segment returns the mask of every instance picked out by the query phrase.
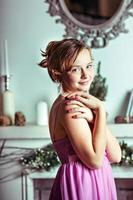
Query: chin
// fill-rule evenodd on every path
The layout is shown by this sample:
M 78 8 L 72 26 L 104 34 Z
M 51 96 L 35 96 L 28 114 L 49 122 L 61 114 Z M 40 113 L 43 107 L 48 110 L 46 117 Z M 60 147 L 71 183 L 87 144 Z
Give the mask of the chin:
M 90 85 L 88 86 L 83 86 L 79 88 L 83 91 L 89 91 L 90 87 Z
M 81 89 L 82 88 L 78 89 L 78 91 L 83 92 L 88 92 L 90 90 L 87 88 L 83 88 Z
M 90 88 L 90 84 L 86 84 L 88 85 L 76 85 L 72 88 L 74 89 L 71 89 L 71 91 L 76 92 L 80 91 L 81 92 L 88 92 Z

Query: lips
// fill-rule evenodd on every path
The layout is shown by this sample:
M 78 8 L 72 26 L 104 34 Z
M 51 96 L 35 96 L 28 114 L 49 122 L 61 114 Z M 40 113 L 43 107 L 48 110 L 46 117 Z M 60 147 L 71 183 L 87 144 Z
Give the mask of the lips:
M 85 85 L 89 84 L 90 81 L 86 80 L 88 81 L 84 81 L 80 82 L 80 84 Z

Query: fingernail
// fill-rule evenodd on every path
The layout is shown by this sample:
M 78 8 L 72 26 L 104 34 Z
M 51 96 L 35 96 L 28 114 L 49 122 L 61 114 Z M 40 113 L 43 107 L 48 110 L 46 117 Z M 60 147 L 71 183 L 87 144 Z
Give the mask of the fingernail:
M 78 117 L 75 115 L 71 117 L 74 118 L 76 119 Z
M 72 95 L 69 99 L 69 100 L 73 100 L 74 98 Z
M 65 100 L 64 103 L 67 104 L 69 102 Z
M 64 103 L 67 104 L 70 102 L 70 98 L 69 100 L 65 100 Z
M 71 109 L 65 111 L 68 113 L 69 113 L 73 110 Z
M 76 96 L 75 99 L 78 100 L 79 98 L 79 96 Z

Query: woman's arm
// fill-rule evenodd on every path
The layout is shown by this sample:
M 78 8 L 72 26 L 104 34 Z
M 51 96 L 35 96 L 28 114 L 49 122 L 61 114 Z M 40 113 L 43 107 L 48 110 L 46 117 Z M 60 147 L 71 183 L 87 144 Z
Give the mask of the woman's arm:
M 76 153 L 84 164 L 88 167 L 93 169 L 98 168 L 101 166 L 106 146 L 106 115 L 105 110 L 101 103 L 98 99 L 91 96 L 92 97 L 88 97 L 91 99 L 91 108 L 96 110 L 96 118 L 94 124 L 94 128 L 92 132 L 86 119 L 82 118 L 83 117 L 75 118 L 71 118 L 73 117 L 73 113 L 63 113 L 62 121 L 62 125 L 67 133 L 67 134 L 70 139 L 74 149 Z M 89 108 L 90 107 L 89 102 L 89 100 L 87 103 Z M 80 99 L 80 102 L 82 102 L 83 99 Z
M 107 155 L 110 161 L 111 162 L 115 163 L 119 163 L 121 159 L 121 151 L 120 146 L 118 141 L 112 134 L 109 128 L 107 126 L 106 128 L 107 136 L 107 140 L 106 149 Z
M 120 146 L 117 140 L 112 134 L 108 127 L 107 126 L 106 124 L 106 134 L 107 138 L 106 149 L 107 154 L 108 152 L 108 157 L 111 162 L 118 162 L 116 163 L 120 162 L 121 158 L 121 151 Z M 93 108 L 97 107 L 97 104 L 99 104 L 99 101 L 96 100 L 95 97 L 92 96 L 85 93 L 82 93 L 80 98 L 77 98 L 83 103 L 87 106 L 91 107 L 89 108 Z M 92 100 L 94 99 L 95 101 L 93 102 Z M 88 103 L 89 101 L 89 105 Z

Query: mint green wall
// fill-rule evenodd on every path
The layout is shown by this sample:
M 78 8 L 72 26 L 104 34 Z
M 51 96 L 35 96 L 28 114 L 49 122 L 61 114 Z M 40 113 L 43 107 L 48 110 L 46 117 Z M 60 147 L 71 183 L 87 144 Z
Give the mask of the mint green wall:
M 47 101 L 49 110 L 53 101 L 57 95 L 57 87 L 50 79 L 46 71 L 38 67 L 37 64 L 40 60 L 40 49 L 45 48 L 48 42 L 52 40 L 61 40 L 64 33 L 64 25 L 55 23 L 55 18 L 51 17 L 46 12 L 49 6 L 42 0 L 5 0 L 1 0 L 0 5 L 0 45 L 5 38 L 8 42 L 9 60 L 10 71 L 13 76 L 11 82 L 11 88 L 15 96 L 15 101 L 16 111 L 22 111 L 26 116 L 28 122 L 36 122 L 36 105 L 38 101 L 43 100 Z M 133 88 L 132 74 L 133 74 L 132 58 L 133 44 L 133 19 L 131 18 L 126 21 L 126 26 L 129 30 L 129 34 L 122 34 L 116 39 L 111 41 L 106 48 L 93 50 L 93 55 L 95 59 L 95 65 L 98 61 L 102 61 L 102 74 L 107 77 L 107 81 L 109 85 L 109 90 L 106 103 L 109 114 L 108 122 L 112 122 L 114 117 L 121 112 L 127 92 Z

